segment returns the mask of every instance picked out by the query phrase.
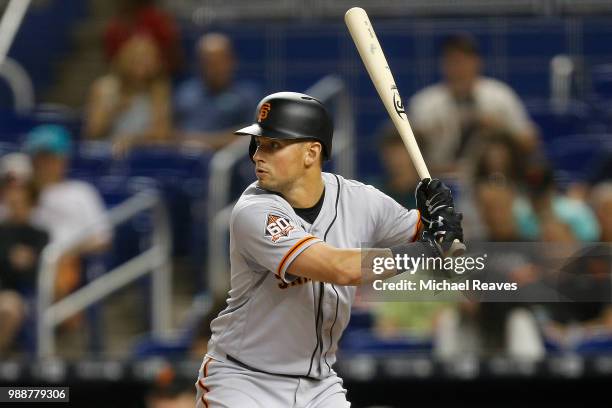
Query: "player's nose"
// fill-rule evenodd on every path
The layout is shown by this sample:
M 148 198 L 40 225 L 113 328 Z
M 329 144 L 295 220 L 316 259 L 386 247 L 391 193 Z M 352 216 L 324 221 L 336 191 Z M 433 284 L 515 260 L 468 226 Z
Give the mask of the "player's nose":
M 261 145 L 258 145 L 255 150 L 254 154 L 253 155 L 253 160 L 256 162 L 261 161 L 259 162 L 263 162 L 264 161 L 263 156 L 264 156 L 263 151 L 264 149 L 261 148 Z

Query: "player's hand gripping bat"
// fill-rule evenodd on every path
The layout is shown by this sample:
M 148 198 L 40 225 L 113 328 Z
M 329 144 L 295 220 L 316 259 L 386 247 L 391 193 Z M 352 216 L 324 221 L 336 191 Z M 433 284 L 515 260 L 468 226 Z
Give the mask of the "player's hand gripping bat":
M 421 179 L 431 178 L 411 128 L 399 93 L 382 49 L 366 12 L 361 8 L 355 7 L 348 10 L 345 15 L 345 21 L 354 42 L 373 83 L 404 143 Z M 452 256 L 460 256 L 465 250 L 465 245 L 456 238 L 447 253 Z

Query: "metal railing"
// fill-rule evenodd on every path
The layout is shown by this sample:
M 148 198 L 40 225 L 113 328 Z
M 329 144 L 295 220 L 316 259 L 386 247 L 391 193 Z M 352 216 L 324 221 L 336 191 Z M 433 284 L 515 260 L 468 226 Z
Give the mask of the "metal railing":
M 234 203 L 230 203 L 231 179 L 233 167 L 248 154 L 249 138 L 240 138 L 235 142 L 228 146 L 215 155 L 212 161 L 209 183 L 208 232 L 208 249 L 207 280 L 209 293 L 215 298 L 222 298 L 226 296 L 229 285 L 229 267 L 227 245 L 227 234 L 231 213 Z M 326 76 L 309 88 L 305 93 L 317 98 L 332 108 L 335 127 L 333 143 L 332 160 L 336 172 L 348 178 L 354 178 L 354 119 L 351 99 L 344 82 L 336 76 Z
M 108 221 L 112 227 L 123 223 L 141 212 L 151 210 L 153 215 L 152 244 L 150 248 L 123 264 L 97 278 L 83 287 L 54 303 L 54 285 L 57 275 L 57 268 L 60 258 L 90 235 L 93 230 L 100 227 L 100 223 L 90 225 L 68 241 L 50 244 L 43 250 L 38 278 L 37 315 L 37 357 L 42 358 L 54 357 L 56 351 L 54 328 L 67 319 L 148 273 L 152 274 L 152 332 L 157 337 L 169 336 L 171 320 L 171 239 L 167 211 L 161 198 L 155 191 L 140 192 L 108 212 Z
M 0 23 L 0 64 L 1 66 L 13 42 L 15 36 L 29 7 L 31 0 L 11 0 L 3 13 Z
M 575 70 L 574 63 L 570 57 L 566 55 L 558 55 L 551 59 L 550 66 L 550 88 L 551 92 L 550 97 L 550 103 L 555 112 L 562 113 L 566 111 L 569 107 L 572 95 L 571 96 L 572 86 L 572 76 Z
M 30 4 L 31 0 L 11 0 L 8 4 L 2 16 L 0 23 L 0 77 L 4 78 L 12 92 L 14 97 L 15 111 L 22 113 L 33 109 L 35 101 L 33 86 L 32 82 L 28 74 L 18 62 L 7 57 L 8 52 L 13 42 L 15 36 L 24 18 Z
M 22 66 L 16 61 L 6 56 L 0 64 L 0 77 L 4 78 L 13 95 L 14 107 L 16 112 L 20 113 L 24 113 L 32 111 L 35 105 L 35 100 L 34 87 L 31 78 Z

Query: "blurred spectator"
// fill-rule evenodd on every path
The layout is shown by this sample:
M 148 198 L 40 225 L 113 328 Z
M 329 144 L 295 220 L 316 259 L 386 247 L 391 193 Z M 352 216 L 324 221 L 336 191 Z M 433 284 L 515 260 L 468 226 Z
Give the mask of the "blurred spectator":
M 520 241 L 516 223 L 512 215 L 515 193 L 513 189 L 506 184 L 491 182 L 482 182 L 477 184 L 476 193 L 477 207 L 485 226 L 487 232 L 485 240 L 497 242 L 513 242 Z
M 584 202 L 566 197 L 557 192 L 552 169 L 546 164 L 539 163 L 530 165 L 526 173 L 526 187 L 528 195 L 528 200 L 520 198 L 515 201 L 514 210 L 514 216 L 518 226 L 520 237 L 529 240 L 537 240 L 543 238 L 543 235 L 548 235 L 547 241 L 560 239 L 571 242 L 575 239 L 586 242 L 598 240 L 599 232 L 599 226 L 591 210 Z
M 210 33 L 201 37 L 197 44 L 197 59 L 199 66 L 198 74 L 181 85 L 176 92 L 174 106 L 176 127 L 182 141 L 202 147 L 215 149 L 220 148 L 234 140 L 233 132 L 243 124 L 248 123 L 252 120 L 252 115 L 260 97 L 258 87 L 249 82 L 233 80 L 237 63 L 232 43 L 228 37 L 219 33 Z
M 27 315 L 26 298 L 35 294 L 36 278 L 40 253 L 48 241 L 48 234 L 44 231 L 35 227 L 30 224 L 30 215 L 35 199 L 33 190 L 27 184 L 10 173 L 5 173 L 3 168 L 0 189 L 6 212 L 4 220 L 0 224 L 0 357 L 9 350 Z M 17 162 L 13 158 L 18 156 L 11 156 L 8 161 Z M 2 165 L 6 164 L 7 160 L 2 159 Z
M 60 261 L 56 291 L 57 297 L 62 297 L 74 289 L 80 281 L 80 257 L 87 254 L 96 253 L 106 249 L 110 242 L 111 235 L 109 223 L 101 197 L 94 187 L 85 182 L 66 179 L 69 155 L 71 148 L 71 136 L 64 127 L 53 125 L 40 125 L 28 133 L 23 149 L 32 157 L 33 169 L 33 183 L 39 195 L 39 201 L 34 211 L 32 219 L 35 224 L 49 231 L 52 243 L 63 245 L 73 240 L 78 234 L 85 234 L 82 239 L 67 252 Z
M 192 381 L 186 380 L 177 376 L 176 371 L 168 362 L 159 372 L 146 397 L 146 408 L 193 408 L 196 396 L 193 387 Z
M 544 330 L 549 339 L 564 350 L 573 350 L 583 344 L 588 344 L 591 340 L 602 339 L 602 334 L 612 340 L 612 272 L 610 268 L 612 264 L 612 249 L 609 244 L 612 240 L 612 183 L 603 183 L 592 188 L 591 203 L 600 225 L 599 240 L 607 245 L 590 245 L 577 250 L 577 245 L 570 246 L 573 236 L 566 225 L 551 221 L 543 239 L 561 244 L 562 255 L 555 258 L 565 260 L 564 265 L 560 266 L 560 272 L 555 278 L 555 284 L 560 293 L 567 301 L 547 304 L 543 309 L 546 313 L 542 322 Z
M 480 130 L 502 129 L 508 131 L 524 151 L 532 151 L 537 143 L 536 131 L 529 119 L 526 111 L 519 98 L 508 86 L 497 80 L 481 76 L 482 64 L 477 44 L 469 35 L 455 35 L 446 39 L 441 48 L 441 67 L 444 81 L 426 88 L 412 97 L 409 106 L 410 119 L 416 130 L 422 133 L 427 143 L 432 146 L 428 151 L 427 161 L 435 171 L 454 171 L 458 162 L 465 154 L 467 149 Z
M 440 317 L 436 333 L 434 352 L 438 358 L 453 360 L 466 355 L 478 356 L 505 353 L 516 359 L 538 360 L 544 356 L 543 342 L 534 316 L 525 304 L 505 302 L 499 298 L 485 304 L 472 301 L 462 302 L 458 308 L 446 310 Z M 515 193 L 511 187 L 502 183 L 480 182 L 476 188 L 477 206 L 485 225 L 487 233 L 485 240 L 489 242 L 515 242 L 518 238 L 517 228 L 512 217 L 512 205 Z M 507 245 L 502 247 L 490 245 L 486 247 L 488 259 L 482 278 L 489 282 L 508 282 L 513 281 L 524 287 L 538 282 L 539 274 L 530 256 L 517 248 Z
M 85 122 L 85 136 L 90 139 L 105 139 L 113 142 L 115 154 L 126 153 L 132 145 L 141 143 L 164 142 L 170 135 L 170 85 L 161 68 L 161 62 L 158 48 L 150 36 L 138 34 L 125 41 L 114 57 L 112 72 L 96 80 L 91 87 Z
M 591 205 L 599 222 L 600 230 L 600 234 L 599 241 L 601 242 L 612 243 L 612 182 L 605 182 L 594 186 L 591 195 Z
M 10 153 L 0 157 L 0 180 L 5 184 L 13 184 L 15 183 L 23 185 L 28 183 L 31 179 L 32 175 L 32 167 L 30 159 L 28 156 L 22 153 Z M 4 198 L 0 195 L 0 221 L 4 220 L 8 214 L 8 210 L 5 205 Z
M 379 142 L 380 159 L 385 171 L 383 178 L 379 180 L 372 180 L 371 183 L 406 208 L 416 208 L 415 190 L 420 180 L 409 154 L 398 132 L 392 123 L 385 123 L 378 135 Z M 451 302 L 435 301 L 409 301 L 405 302 L 377 302 L 372 305 L 371 310 L 375 319 L 375 328 L 377 335 L 383 338 L 395 338 L 404 335 L 411 335 L 428 336 L 432 334 L 436 319 L 441 310 L 448 306 Z
M 601 340 L 603 334 L 608 340 L 608 348 L 612 337 L 612 274 L 610 268 L 612 264 L 612 255 L 610 245 L 595 244 L 587 246 L 570 255 L 566 252 L 567 263 L 562 267 L 556 283 L 560 294 L 567 301 L 548 304 L 549 320 L 544 323 L 545 332 L 550 339 L 554 341 L 565 350 L 573 350 L 581 345 L 597 339 Z
M 385 171 L 382 180 L 372 180 L 371 183 L 406 208 L 416 208 L 415 190 L 420 180 L 409 154 L 404 145 L 403 141 L 396 129 L 390 122 L 384 125 L 378 137 L 380 141 L 379 147 L 380 155 L 380 159 Z
M 506 184 L 513 186 L 518 186 L 524 181 L 524 169 L 523 156 L 509 133 L 497 130 L 489 133 L 483 137 L 479 147 L 474 149 L 477 154 L 474 161 L 474 174 L 472 178 L 475 184 L 487 181 Z
M 464 181 L 457 205 L 464 217 L 464 235 L 469 239 L 484 239 L 487 234 L 485 224 L 487 220 L 482 220 L 482 216 L 489 214 L 496 215 L 488 211 L 477 211 L 477 202 L 478 186 L 488 183 L 514 188 L 519 187 L 524 178 L 524 170 L 523 157 L 511 136 L 507 132 L 496 130 L 487 133 L 479 145 L 474 147 L 470 154 L 470 162 L 471 168 L 465 168 Z M 507 220 L 502 220 L 502 224 L 506 224 Z M 479 205 L 483 205 L 482 201 Z
M 109 61 L 113 61 L 125 43 L 136 34 L 145 34 L 152 37 L 160 51 L 163 68 L 169 73 L 175 72 L 180 64 L 180 49 L 179 32 L 176 23 L 171 15 L 161 10 L 154 4 L 154 0 L 116 0 L 115 3 L 118 9 L 117 15 L 111 19 L 105 29 L 104 36 L 104 47 L 106 55 Z

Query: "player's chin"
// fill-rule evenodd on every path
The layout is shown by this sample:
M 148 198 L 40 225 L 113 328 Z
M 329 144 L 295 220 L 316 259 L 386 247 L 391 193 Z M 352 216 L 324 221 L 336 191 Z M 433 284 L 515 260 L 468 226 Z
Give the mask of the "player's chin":
M 258 180 L 258 185 L 259 187 L 269 191 L 276 192 L 280 192 L 279 185 L 278 183 L 272 181 L 272 180 L 265 178 Z
M 257 174 L 258 183 L 259 187 L 261 187 L 269 190 L 272 186 L 273 188 L 273 184 L 267 175 L 261 175 Z

